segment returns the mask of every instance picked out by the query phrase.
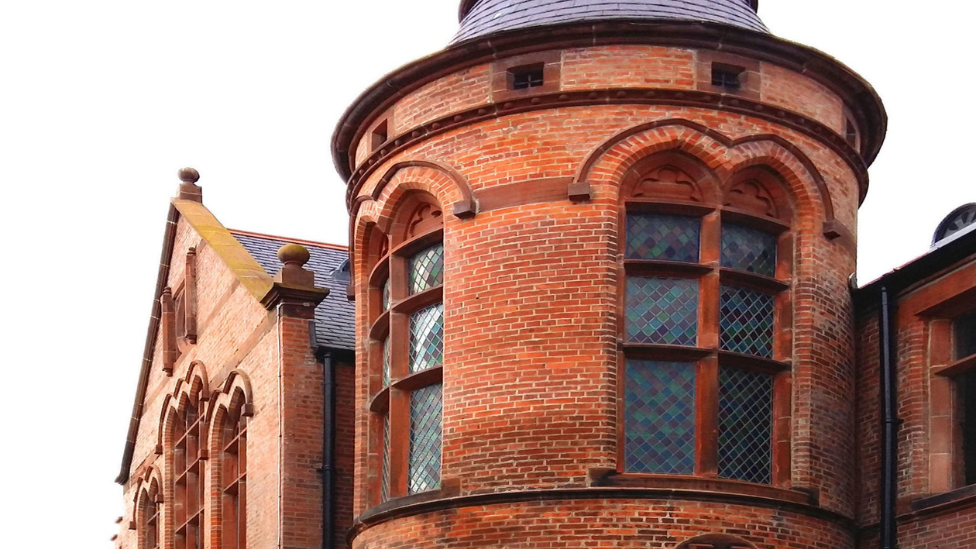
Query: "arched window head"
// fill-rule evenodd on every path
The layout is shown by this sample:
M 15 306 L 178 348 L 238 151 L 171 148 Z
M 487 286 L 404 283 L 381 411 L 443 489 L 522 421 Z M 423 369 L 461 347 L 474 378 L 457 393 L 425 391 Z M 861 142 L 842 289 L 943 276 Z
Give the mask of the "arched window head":
M 173 458 L 174 483 L 173 520 L 175 549 L 202 549 L 204 532 L 205 474 L 204 462 L 207 458 L 206 441 L 206 431 L 202 405 L 199 388 L 181 396 L 173 424 Z
M 220 438 L 221 529 L 221 549 L 246 549 L 247 453 L 247 418 L 243 412 L 245 404 L 243 395 L 239 390 L 231 400 L 230 408 L 224 411 L 221 421 Z
M 369 280 L 370 326 L 368 350 L 370 407 L 370 463 L 374 470 L 368 490 L 370 503 L 374 505 L 393 498 L 436 489 L 440 487 L 442 382 L 444 330 L 443 290 L 445 269 L 442 209 L 435 199 L 426 193 L 413 193 L 404 197 L 395 210 L 390 232 L 391 251 L 375 258 Z
M 723 200 L 723 207 L 728 211 L 734 211 L 762 218 L 769 218 L 776 219 L 788 224 L 792 218 L 791 200 L 787 192 L 786 187 L 779 175 L 767 168 L 761 167 L 750 167 L 735 174 L 724 187 Z
M 160 509 L 162 505 L 162 498 L 157 481 L 153 479 L 144 485 L 140 493 L 137 510 L 138 514 L 138 534 L 139 538 L 138 545 L 139 549 L 157 549 L 161 546 L 160 535 Z
M 788 432 L 775 414 L 788 409 L 789 343 L 786 339 L 791 323 L 789 284 L 792 254 L 789 198 L 776 178 L 763 168 L 751 168 L 723 182 L 700 163 L 682 154 L 661 154 L 637 162 L 622 178 L 619 226 L 621 334 L 624 371 L 620 378 L 621 432 L 618 469 L 621 473 L 686 475 L 722 478 L 782 486 L 789 482 L 788 451 Z

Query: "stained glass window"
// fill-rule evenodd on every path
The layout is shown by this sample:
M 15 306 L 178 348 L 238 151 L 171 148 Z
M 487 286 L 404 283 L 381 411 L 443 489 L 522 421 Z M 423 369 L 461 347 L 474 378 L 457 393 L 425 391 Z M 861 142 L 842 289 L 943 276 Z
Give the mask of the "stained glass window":
M 722 227 L 721 266 L 768 276 L 775 276 L 776 262 L 777 237 L 768 233 L 734 224 L 724 224 Z
M 721 289 L 720 306 L 720 335 L 721 349 L 769 358 L 772 358 L 774 318 L 774 296 L 743 288 L 723 285 Z
M 699 258 L 700 229 L 701 225 L 700 219 L 684 216 L 652 214 L 627 214 L 627 235 L 626 258 L 631 259 L 641 259 L 698 262 Z
M 437 303 L 410 315 L 409 368 L 411 373 L 421 371 L 432 367 L 439 366 L 443 363 L 443 303 Z
M 772 376 L 728 367 L 721 367 L 719 371 L 719 473 L 721 477 L 767 484 L 772 482 L 772 411 L 773 383 Z
M 659 277 L 628 277 L 626 287 L 626 333 L 629 342 L 640 343 L 695 345 L 697 338 L 698 314 L 698 284 L 696 280 Z
M 390 381 L 390 338 L 388 337 L 384 340 L 382 354 L 383 352 L 383 387 L 389 385 Z
M 694 363 L 626 360 L 625 398 L 625 471 L 639 473 L 678 474 L 693 474 L 695 470 L 696 423 L 695 404 L 696 367 Z
M 382 311 L 385 311 L 389 309 L 390 301 L 390 280 L 388 279 L 384 281 L 382 288 L 382 298 L 381 302 L 382 306 Z
M 381 500 L 386 502 L 389 498 L 390 490 L 390 418 L 388 412 L 383 419 L 383 429 L 381 483 Z
M 437 244 L 415 255 L 410 259 L 409 276 L 410 294 L 415 294 L 442 284 L 444 273 L 444 251 L 443 244 Z
M 411 393 L 410 404 L 410 447 L 408 463 L 408 489 L 411 494 L 438 488 L 440 483 L 441 451 L 442 435 L 441 430 L 442 386 L 438 384 L 421 388 Z

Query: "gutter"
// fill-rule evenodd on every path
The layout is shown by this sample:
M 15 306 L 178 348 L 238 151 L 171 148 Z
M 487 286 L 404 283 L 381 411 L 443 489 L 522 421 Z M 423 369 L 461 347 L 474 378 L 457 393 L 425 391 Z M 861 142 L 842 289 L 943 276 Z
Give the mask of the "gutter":
M 170 266 L 170 260 L 175 239 L 175 233 L 179 214 L 177 208 L 171 203 L 167 217 L 152 309 L 140 372 L 137 384 L 137 391 L 130 420 L 120 471 L 114 482 L 124 485 L 128 480 L 141 418 L 152 364 L 152 360 L 161 317 L 161 305 L 159 299 L 166 284 Z

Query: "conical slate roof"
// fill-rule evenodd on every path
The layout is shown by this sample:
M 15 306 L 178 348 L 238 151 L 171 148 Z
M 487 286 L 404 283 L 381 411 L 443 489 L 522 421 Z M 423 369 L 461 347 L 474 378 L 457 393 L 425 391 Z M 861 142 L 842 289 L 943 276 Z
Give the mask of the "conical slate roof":
M 462 19 L 459 30 L 451 43 L 456 43 L 505 31 L 533 27 L 578 22 L 607 20 L 692 21 L 724 24 L 763 33 L 769 33 L 756 12 L 757 0 L 466 0 L 462 4 Z

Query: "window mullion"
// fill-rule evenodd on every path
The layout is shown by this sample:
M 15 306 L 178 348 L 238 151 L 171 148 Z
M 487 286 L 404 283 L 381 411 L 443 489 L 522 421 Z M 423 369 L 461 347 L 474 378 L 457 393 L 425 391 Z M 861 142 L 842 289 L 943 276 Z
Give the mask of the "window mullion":
M 406 496 L 408 492 L 408 463 L 410 447 L 410 393 L 399 389 L 391 388 L 390 396 L 391 400 L 390 405 L 390 498 Z
M 774 376 L 773 385 L 773 426 L 772 439 L 773 443 L 772 454 L 772 485 L 789 489 L 791 480 L 791 442 L 790 438 L 792 417 L 791 397 L 792 393 L 792 377 L 790 371 L 784 371 Z
M 697 412 L 696 429 L 698 435 L 696 443 L 696 474 L 704 476 L 717 476 L 718 470 L 718 420 L 719 372 L 717 355 L 713 354 L 700 360 L 697 364 L 696 395 L 696 408 Z

